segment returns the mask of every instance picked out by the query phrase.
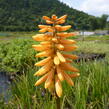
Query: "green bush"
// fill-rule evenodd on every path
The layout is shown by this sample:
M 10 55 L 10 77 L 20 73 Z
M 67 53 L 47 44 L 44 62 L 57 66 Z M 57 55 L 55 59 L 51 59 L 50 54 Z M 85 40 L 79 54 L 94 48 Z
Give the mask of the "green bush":
M 30 39 L 16 39 L 10 42 L 4 43 L 0 43 L 0 68 L 1 68 L 0 70 L 5 71 L 9 73 L 19 72 L 23 72 L 27 70 L 28 68 L 33 67 L 33 66 L 37 59 L 34 57 L 36 53 L 37 52 L 33 50 L 35 49 L 32 49 L 32 44 L 36 43 L 34 42 Z

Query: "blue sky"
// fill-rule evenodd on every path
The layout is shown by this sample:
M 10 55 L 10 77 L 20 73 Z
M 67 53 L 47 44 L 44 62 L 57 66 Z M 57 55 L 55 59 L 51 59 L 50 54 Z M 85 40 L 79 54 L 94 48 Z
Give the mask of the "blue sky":
M 91 15 L 97 16 L 101 16 L 103 14 L 109 14 L 109 0 L 60 0 L 60 1 L 65 3 L 71 7 L 73 7 L 75 9 L 83 11 Z

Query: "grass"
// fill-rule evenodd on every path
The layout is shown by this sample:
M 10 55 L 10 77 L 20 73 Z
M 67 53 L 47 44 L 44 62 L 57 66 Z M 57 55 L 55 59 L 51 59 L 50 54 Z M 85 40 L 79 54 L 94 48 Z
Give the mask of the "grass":
M 87 41 L 109 41 L 109 35 L 95 35 L 93 36 L 88 36 L 84 37 L 84 40 Z
M 76 50 L 80 52 L 93 53 L 109 53 L 109 49 L 108 51 L 109 47 L 109 44 L 101 41 L 102 42 L 90 41 L 78 41 L 78 50 Z
M 88 39 L 84 41 L 78 41 L 78 45 L 79 47 L 77 51 L 77 52 L 100 53 L 105 53 L 107 57 L 103 60 L 87 62 L 82 61 L 79 63 L 75 63 L 75 67 L 76 65 L 80 71 L 80 77 L 76 79 L 74 79 L 75 85 L 75 87 L 71 87 L 65 82 L 61 83 L 63 84 L 63 95 L 61 99 L 61 105 L 62 109 L 67 109 L 65 108 L 72 109 L 109 109 L 109 56 L 109 52 L 108 47 L 109 49 L 109 43 L 108 45 L 107 40 L 103 41 L 92 41 L 88 40 Z M 12 88 L 12 97 L 7 104 L 1 100 L 0 103 L 0 108 L 3 109 L 17 109 L 15 108 L 24 109 L 56 109 L 55 105 L 55 101 L 53 97 L 52 99 L 51 96 L 49 92 L 44 90 L 42 85 L 38 87 L 34 87 L 34 84 L 38 78 L 33 76 L 34 72 L 36 72 L 37 68 L 33 67 L 34 63 L 38 60 L 34 58 L 33 58 L 35 54 L 34 50 L 31 50 L 31 44 L 36 43 L 30 39 L 18 39 L 12 41 L 7 45 L 2 42 L 0 46 L 1 50 L 1 56 L 9 62 L 8 64 L 4 63 L 2 61 L 2 65 L 7 67 L 12 68 L 16 65 L 15 71 L 20 71 L 26 67 L 28 69 L 23 70 L 23 74 L 19 76 L 17 76 L 13 83 Z M 9 63 L 13 63 L 11 62 L 14 62 L 14 64 L 9 64 Z M 18 68 L 17 64 L 16 66 L 17 63 L 19 66 Z M 26 66 L 25 65 L 26 62 Z
M 23 39 L 25 38 L 28 39 L 26 38 L 30 39 L 32 38 L 30 37 L 34 35 L 38 33 L 36 32 L 0 32 L 0 42 L 10 42 L 14 39 Z
M 80 71 L 81 76 L 77 79 L 73 80 L 75 81 L 75 87 L 71 87 L 65 82 L 63 82 L 63 91 L 64 91 L 63 95 L 61 99 L 62 107 L 62 109 L 68 108 L 69 106 L 69 109 L 108 109 L 109 107 L 109 72 L 108 74 L 109 68 L 109 61 L 105 60 L 101 61 L 97 61 L 85 63 L 85 62 L 78 63 L 78 65 L 77 65 L 81 72 Z M 31 69 L 27 72 L 26 76 L 25 74 L 17 78 L 14 83 L 12 90 L 13 96 L 12 101 L 11 99 L 8 105 L 12 108 L 12 109 L 17 108 L 25 109 L 27 107 L 26 109 L 51 109 L 56 109 L 54 99 L 52 102 L 52 99 L 49 93 L 47 92 L 43 93 L 45 94 L 42 94 L 43 89 L 43 85 L 38 87 L 34 87 L 34 84 L 37 79 L 36 77 L 33 77 L 33 73 L 37 70 L 33 69 Z

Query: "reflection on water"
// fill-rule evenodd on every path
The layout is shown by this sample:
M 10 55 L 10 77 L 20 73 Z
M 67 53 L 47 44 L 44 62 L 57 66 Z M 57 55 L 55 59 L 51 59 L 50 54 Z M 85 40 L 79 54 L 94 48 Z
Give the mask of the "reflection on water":
M 6 103 L 9 99 L 9 98 L 11 95 L 10 85 L 9 76 L 8 77 L 5 73 L 1 72 L 0 73 L 0 98 L 1 100 L 2 96 Z

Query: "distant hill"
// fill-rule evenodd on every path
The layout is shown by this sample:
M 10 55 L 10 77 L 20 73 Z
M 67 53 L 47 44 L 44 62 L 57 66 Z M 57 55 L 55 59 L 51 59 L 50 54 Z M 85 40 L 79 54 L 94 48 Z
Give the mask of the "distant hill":
M 57 0 L 0 0 L 0 31 L 30 31 L 37 30 L 37 26 L 39 23 L 43 23 L 43 20 L 42 22 L 41 18 L 43 15 L 47 15 L 49 16 L 53 14 L 55 14 L 59 16 L 66 14 L 68 14 L 68 18 L 67 23 L 72 25 L 75 28 L 73 29 L 91 30 L 102 28 L 103 28 L 101 25 L 101 18 L 97 18 L 93 16 L 91 16 L 81 11 L 76 10 Z

